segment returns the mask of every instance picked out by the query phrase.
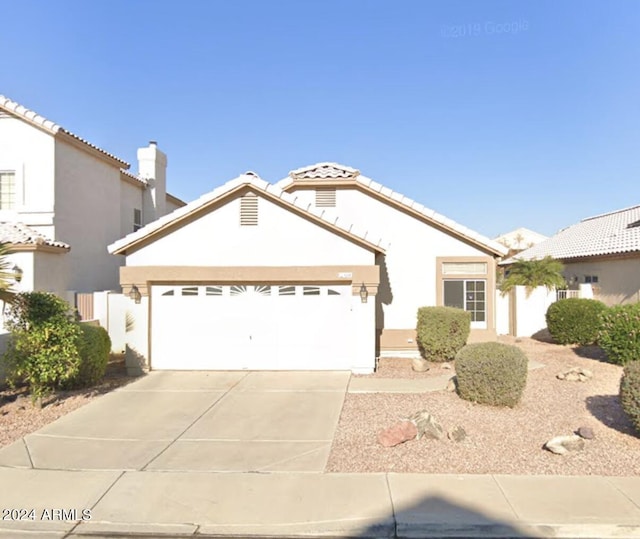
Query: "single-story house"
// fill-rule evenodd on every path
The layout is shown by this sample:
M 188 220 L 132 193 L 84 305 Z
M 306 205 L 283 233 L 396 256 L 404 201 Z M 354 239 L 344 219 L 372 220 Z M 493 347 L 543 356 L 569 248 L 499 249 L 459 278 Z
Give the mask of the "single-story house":
M 249 172 L 110 245 L 109 252 L 127 257 L 119 276 L 124 293 L 137 301 L 130 304 L 127 326 L 127 353 L 130 369 L 347 369 L 356 372 L 372 372 L 377 356 L 418 356 L 415 328 L 417 308 L 428 305 L 456 306 L 472 313 L 472 340 L 495 339 L 495 288 L 496 260 L 507 252 L 507 248 L 361 175 L 356 169 L 332 163 L 321 163 L 292 171 L 288 177 L 274 185 Z
M 640 302 L 640 205 L 584 219 L 577 223 L 562 230 L 552 237 L 502 262 L 501 265 L 508 265 L 519 259 L 528 260 L 550 256 L 561 261 L 565 266 L 564 275 L 570 289 L 578 289 L 581 284 L 591 284 L 593 291 L 593 297 L 609 305 Z

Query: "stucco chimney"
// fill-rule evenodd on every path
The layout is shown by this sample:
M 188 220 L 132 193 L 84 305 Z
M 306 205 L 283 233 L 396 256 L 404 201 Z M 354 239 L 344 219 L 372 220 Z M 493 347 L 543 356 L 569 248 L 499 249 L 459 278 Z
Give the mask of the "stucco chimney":
M 143 196 L 143 219 L 145 224 L 150 222 L 162 216 L 166 213 L 166 178 L 167 156 L 163 152 L 158 149 L 156 141 L 150 141 L 148 147 L 139 148 L 137 152 L 139 171 L 139 175 L 147 179 L 149 184 Z

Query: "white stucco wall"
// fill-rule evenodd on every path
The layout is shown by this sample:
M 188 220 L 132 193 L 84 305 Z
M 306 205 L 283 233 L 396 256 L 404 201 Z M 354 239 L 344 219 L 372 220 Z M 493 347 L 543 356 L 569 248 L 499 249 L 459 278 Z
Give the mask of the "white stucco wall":
M 56 238 L 71 245 L 69 287 L 78 292 L 86 292 L 117 288 L 119 280 L 118 269 L 122 262 L 121 258 L 112 256 L 107 251 L 107 246 L 121 236 L 121 223 L 120 210 L 121 196 L 119 167 L 96 157 L 65 142 L 57 141 L 55 153 L 55 195 L 56 199 L 55 214 Z
M 172 201 L 171 199 L 167 198 L 166 200 L 165 209 L 166 213 L 170 213 L 175 210 L 181 207 L 183 207 L 183 204 L 178 204 Z
M 260 197 L 258 204 L 259 222 L 258 226 L 240 226 L 240 198 L 234 198 L 221 207 L 178 229 L 131 254 L 127 258 L 127 266 L 165 266 L 169 265 L 204 266 L 285 266 L 314 265 L 373 265 L 374 253 L 266 199 Z
M 545 316 L 549 306 L 556 301 L 556 293 L 555 289 L 550 291 L 543 286 L 532 289 L 529 295 L 525 286 L 515 286 L 516 324 L 516 337 L 530 337 L 539 331 L 544 330 L 547 326 Z
M 455 238 L 357 189 L 338 189 L 336 193 L 336 212 L 347 220 L 363 227 L 375 237 L 382 237 L 388 244 L 386 255 L 386 264 L 390 287 L 391 303 L 383 304 L 384 318 L 378 320 L 378 326 L 387 329 L 402 329 L 415 328 L 417 308 L 436 304 L 436 257 L 451 256 L 487 256 L 481 250 Z M 296 197 L 307 203 L 315 204 L 315 189 L 293 191 Z M 381 280 L 385 272 L 381 271 Z
M 15 171 L 16 175 L 17 205 L 14 211 L 0 211 L 0 221 L 20 221 L 35 228 L 47 237 L 54 238 L 53 222 L 54 200 L 54 162 L 55 156 L 53 136 L 22 121 L 11 117 L 1 117 L 0 122 L 0 171 Z
M 120 203 L 119 207 L 120 217 L 120 233 L 121 237 L 133 232 L 134 218 L 134 209 L 138 209 L 142 211 L 143 205 L 143 193 L 144 187 L 133 184 L 123 179 L 120 183 Z M 143 224 L 146 224 L 143 216 Z

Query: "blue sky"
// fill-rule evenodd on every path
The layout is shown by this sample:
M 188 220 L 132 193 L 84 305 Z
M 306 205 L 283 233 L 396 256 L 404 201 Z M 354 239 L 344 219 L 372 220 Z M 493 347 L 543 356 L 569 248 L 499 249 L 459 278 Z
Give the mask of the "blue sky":
M 4 23 L 0 38 L 0 93 L 32 109 L 136 166 L 136 149 L 153 139 L 169 155 L 168 190 L 187 202 L 249 169 L 272 183 L 286 176 L 289 170 L 320 161 L 336 161 L 360 169 L 362 173 L 491 238 L 522 225 L 548 235 L 585 217 L 640 203 L 640 1 L 398 1 L 228 1 L 0 0 Z

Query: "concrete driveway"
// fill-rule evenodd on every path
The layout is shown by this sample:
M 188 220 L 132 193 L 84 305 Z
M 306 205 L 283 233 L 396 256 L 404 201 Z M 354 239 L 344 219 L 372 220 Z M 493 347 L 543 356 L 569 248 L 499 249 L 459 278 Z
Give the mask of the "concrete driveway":
M 349 372 L 177 372 L 157 371 L 98 399 L 0 451 L 0 466 L 57 470 L 236 471 L 292 471 L 321 472 L 325 468 L 350 376 Z

